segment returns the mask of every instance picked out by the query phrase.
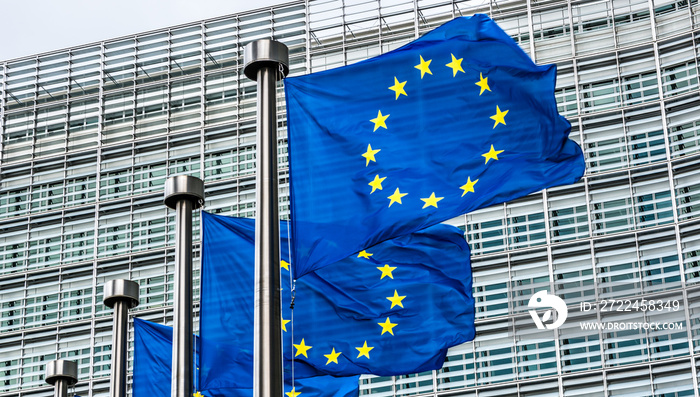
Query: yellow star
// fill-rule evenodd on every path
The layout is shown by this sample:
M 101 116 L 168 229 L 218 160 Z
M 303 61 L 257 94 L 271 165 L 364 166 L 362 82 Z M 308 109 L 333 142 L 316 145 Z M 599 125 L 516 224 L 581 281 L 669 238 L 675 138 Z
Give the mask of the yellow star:
M 364 250 L 361 250 L 363 251 L 359 252 L 357 257 L 360 258 L 360 257 L 368 259 L 370 259 L 368 258 L 374 254 L 370 253 L 369 253 Z
M 296 397 L 300 395 L 302 393 L 300 392 L 296 392 L 294 387 L 290 392 L 284 393 L 289 397 Z
M 376 189 L 382 190 L 382 186 L 381 183 L 387 178 L 385 177 L 381 178 L 380 179 L 378 175 L 375 175 L 374 180 L 369 183 L 369 186 L 373 187 L 372 188 L 372 190 L 370 194 L 374 193 Z
M 359 352 L 357 358 L 359 358 L 363 356 L 367 357 L 369 360 L 369 352 L 375 347 L 368 347 L 366 341 L 364 341 L 364 345 L 361 347 L 356 347 L 356 348 Z
M 392 323 L 391 324 L 389 316 L 384 323 L 376 323 L 382 327 L 382 331 L 381 335 L 385 334 L 384 333 L 388 332 L 392 335 L 394 335 L 393 332 L 393 328 L 398 324 L 396 323 Z
M 390 309 L 397 305 L 403 308 L 402 301 L 405 297 L 406 296 L 399 296 L 396 290 L 395 289 L 394 295 L 393 297 L 389 297 L 385 298 L 388 299 L 392 304 L 390 308 Z
M 288 320 L 282 319 L 282 329 L 285 333 L 286 331 L 287 333 L 286 324 L 290 322 L 292 320 Z
M 396 94 L 396 98 L 394 99 L 398 100 L 399 96 L 402 94 L 406 96 L 407 96 L 407 94 L 404 89 L 404 87 L 407 82 L 408 81 L 401 82 L 400 83 L 396 77 L 394 77 L 394 85 L 388 88 L 391 90 L 395 92 Z
M 493 116 L 489 117 L 495 121 L 493 128 L 495 129 L 495 128 L 499 123 L 505 125 L 506 125 L 504 118 L 510 110 L 505 110 L 503 113 L 497 105 L 497 114 Z
M 480 180 L 471 181 L 469 176 L 466 184 L 460 187 L 464 192 L 463 191 L 462 197 L 468 192 L 474 192 L 474 185 Z M 488 162 L 488 157 L 487 160 Z
M 386 119 L 390 116 L 389 114 L 385 115 L 382 115 L 380 109 L 376 118 L 369 120 L 374 123 L 374 130 L 372 131 L 375 131 L 380 127 L 387 129 L 386 122 L 385 124 Z
M 424 207 L 423 205 L 422 209 L 428 208 L 426 207 L 432 206 L 436 208 L 438 208 L 437 203 L 438 202 L 444 198 L 445 197 L 436 197 L 434 193 L 434 191 L 429 198 L 421 198 L 421 200 L 425 202 Z
M 499 154 L 503 152 L 505 150 L 495 151 L 493 145 L 491 145 L 490 151 L 481 155 L 486 158 L 485 163 L 486 165 L 490 159 L 499 160 L 497 156 Z
M 382 272 L 382 274 L 380 279 L 382 279 L 386 276 L 391 277 L 389 278 L 393 279 L 393 276 L 392 271 L 396 269 L 396 267 L 391 267 L 387 264 L 386 264 L 382 267 L 378 267 L 376 268 Z
M 488 85 L 488 77 L 486 78 L 483 77 L 482 73 L 480 73 L 480 81 L 476 83 L 475 84 L 481 88 L 480 93 L 479 95 L 483 94 L 484 91 L 487 90 L 491 92 L 490 88 Z
M 366 158 L 366 165 L 367 167 L 370 161 L 376 162 L 375 155 L 382 149 L 375 149 L 377 150 L 372 149 L 371 145 L 369 143 L 368 146 L 367 150 L 363 155 L 362 153 L 362 157 Z
M 399 188 L 396 188 L 395 192 L 390 196 L 387 198 L 391 200 L 390 201 L 389 208 L 395 202 L 397 202 L 402 205 L 401 198 L 407 195 L 407 193 L 400 193 Z
M 422 57 L 421 55 L 420 58 L 420 64 L 415 66 L 415 68 L 421 71 L 421 80 L 425 74 L 426 73 L 432 75 L 432 73 L 429 68 L 430 64 L 432 60 L 425 61 Z
M 455 57 L 452 53 L 451 55 L 452 59 L 453 60 L 449 63 L 445 65 L 453 69 L 453 77 L 455 77 L 458 71 L 464 72 L 461 65 L 463 58 L 457 59 Z
M 281 260 L 281 268 L 283 268 L 289 271 L 289 267 L 291 265 L 287 262 L 283 260 Z
M 293 344 L 293 345 L 297 350 L 295 357 L 301 354 L 302 354 L 307 358 L 308 358 L 307 351 L 313 347 L 305 345 L 305 342 L 303 338 L 300 344 Z
M 193 394 L 193 397 L 203 397 L 203 396 L 198 390 L 197 392 Z
M 331 353 L 323 356 L 328 359 L 326 366 L 332 362 L 338 364 L 338 362 L 337 360 L 339 356 L 342 352 L 335 352 L 335 349 L 333 348 Z

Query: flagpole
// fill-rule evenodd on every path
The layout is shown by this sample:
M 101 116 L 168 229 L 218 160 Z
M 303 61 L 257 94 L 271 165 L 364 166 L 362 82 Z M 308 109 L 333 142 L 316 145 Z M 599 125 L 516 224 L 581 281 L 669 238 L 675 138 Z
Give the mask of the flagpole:
M 77 368 L 77 362 L 73 361 L 58 359 L 47 363 L 45 381 L 49 384 L 54 385 L 54 397 L 68 397 L 67 387 L 77 384 L 77 377 L 78 373 Z
M 278 207 L 276 82 L 287 76 L 289 59 L 287 46 L 274 40 L 263 39 L 246 44 L 244 51 L 244 73 L 248 78 L 257 82 L 258 99 L 257 104 L 257 149 L 255 259 L 254 367 L 253 397 L 283 397 L 283 391 L 280 285 L 279 220 Z
M 171 397 L 191 397 L 193 393 L 193 337 L 192 314 L 192 211 L 203 204 L 204 196 L 204 188 L 203 181 L 195 177 L 182 175 L 166 179 L 164 205 L 176 211 L 176 244 L 174 292 L 172 375 L 171 392 Z
M 104 286 L 103 303 L 107 306 L 114 309 L 113 322 L 112 355 L 110 385 L 110 397 L 126 397 L 126 392 L 127 376 L 128 310 L 137 306 L 139 302 L 139 284 L 129 280 L 121 279 L 108 281 Z

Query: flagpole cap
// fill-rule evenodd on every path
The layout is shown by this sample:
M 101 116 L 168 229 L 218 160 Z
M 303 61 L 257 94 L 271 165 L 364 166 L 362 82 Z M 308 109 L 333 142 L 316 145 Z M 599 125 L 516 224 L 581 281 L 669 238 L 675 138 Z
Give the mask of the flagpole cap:
M 175 209 L 179 201 L 184 200 L 189 200 L 192 204 L 194 209 L 201 207 L 204 202 L 204 184 L 202 180 L 195 177 L 184 175 L 179 175 L 167 179 L 165 183 L 165 191 L 164 204 L 171 209 Z
M 45 379 L 46 383 L 53 385 L 60 379 L 65 379 L 70 387 L 78 382 L 78 373 L 77 362 L 68 360 L 58 359 L 59 360 L 54 360 L 48 363 L 46 369 L 46 374 Z
M 289 51 L 287 46 L 277 41 L 269 39 L 261 39 L 248 43 L 244 48 L 244 72 L 247 77 L 253 81 L 257 81 L 257 71 L 264 67 L 273 67 L 275 70 L 280 69 L 282 75 L 281 78 L 286 77 L 289 72 Z
M 117 301 L 126 301 L 129 308 L 135 308 L 139 303 L 139 284 L 133 281 L 121 279 L 107 281 L 104 286 L 103 303 L 108 307 L 113 308 Z

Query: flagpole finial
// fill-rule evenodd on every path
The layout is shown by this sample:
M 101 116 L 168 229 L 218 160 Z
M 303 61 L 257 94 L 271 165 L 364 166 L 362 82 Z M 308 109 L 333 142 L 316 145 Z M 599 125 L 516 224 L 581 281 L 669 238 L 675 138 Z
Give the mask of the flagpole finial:
M 77 381 L 77 363 L 74 361 L 59 359 L 47 363 L 45 381 L 53 386 L 59 379 L 67 379 L 69 385 L 74 385 Z
M 104 286 L 103 301 L 104 305 L 114 309 L 113 318 L 112 351 L 110 382 L 110 397 L 121 397 L 126 396 L 127 384 L 127 357 L 128 335 L 128 310 L 135 307 L 139 304 L 139 284 L 133 281 L 121 279 L 107 281 Z
M 139 284 L 133 281 L 122 279 L 108 281 L 104 286 L 103 303 L 108 307 L 113 308 L 117 301 L 126 301 L 128 308 L 133 308 L 139 305 Z
M 193 176 L 183 175 L 178 175 L 167 179 L 165 183 L 165 191 L 164 204 L 171 209 L 176 209 L 177 203 L 182 200 L 186 200 L 192 203 L 193 210 L 194 209 L 201 207 L 204 199 L 204 185 L 202 180 Z
M 280 42 L 269 39 L 260 39 L 247 44 L 244 49 L 244 72 L 247 77 L 256 82 L 258 78 L 258 70 L 262 68 L 271 66 L 277 70 L 278 66 L 282 75 L 277 77 L 280 79 L 286 77 L 289 72 L 289 54 L 288 47 Z
M 76 384 L 78 380 L 78 373 L 77 362 L 73 361 L 58 359 L 59 360 L 54 360 L 48 363 L 46 367 L 46 374 L 45 379 L 46 383 L 54 386 L 55 390 L 54 396 L 59 397 L 67 397 L 68 393 L 67 388 Z

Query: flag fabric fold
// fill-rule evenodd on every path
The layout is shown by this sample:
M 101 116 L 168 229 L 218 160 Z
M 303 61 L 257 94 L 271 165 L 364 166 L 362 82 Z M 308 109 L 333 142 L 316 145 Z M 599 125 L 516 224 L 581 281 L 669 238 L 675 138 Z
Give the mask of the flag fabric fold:
M 173 331 L 172 327 L 155 323 L 138 318 L 134 318 L 134 361 L 132 397 L 167 397 L 171 396 L 172 360 L 172 345 Z M 193 363 L 194 372 L 194 380 L 198 379 L 199 357 L 199 349 L 200 343 L 199 338 L 195 336 Z M 197 387 L 196 380 L 193 386 Z
M 134 318 L 134 334 L 135 344 L 133 382 L 132 393 L 133 397 L 171 397 L 172 336 L 173 332 L 172 327 Z M 289 378 L 285 383 L 285 392 L 289 393 L 304 390 L 303 396 L 357 397 L 359 385 L 357 377 L 336 378 L 331 376 L 318 376 L 313 378 L 298 379 L 293 387 Z M 197 384 L 200 366 L 199 351 L 201 339 L 196 335 L 194 363 L 194 378 L 195 390 L 203 397 L 253 397 L 252 385 L 245 388 L 198 389 Z M 248 331 L 252 332 L 252 325 Z
M 286 377 L 293 369 L 296 380 L 319 375 L 350 376 L 361 374 L 394 375 L 414 373 L 442 367 L 447 348 L 474 339 L 474 302 L 471 292 L 471 275 L 468 247 L 460 230 L 449 225 L 438 225 L 423 231 L 385 242 L 300 279 L 294 282 L 294 311 L 290 310 L 292 285 L 288 252 L 287 224 L 281 224 L 283 337 Z M 201 380 L 202 388 L 243 387 L 243 379 L 235 377 L 237 363 L 241 357 L 252 357 L 253 337 L 241 324 L 252 324 L 254 300 L 254 220 L 211 215 L 203 211 L 201 327 L 203 364 Z
M 586 167 L 580 147 L 569 139 L 570 123 L 558 114 L 554 94 L 556 71 L 555 65 L 537 66 L 496 23 L 483 14 L 453 20 L 396 50 L 346 67 L 285 79 L 288 120 L 293 253 L 296 278 L 385 240 L 412 232 L 477 209 L 511 200 L 548 187 L 577 182 Z

